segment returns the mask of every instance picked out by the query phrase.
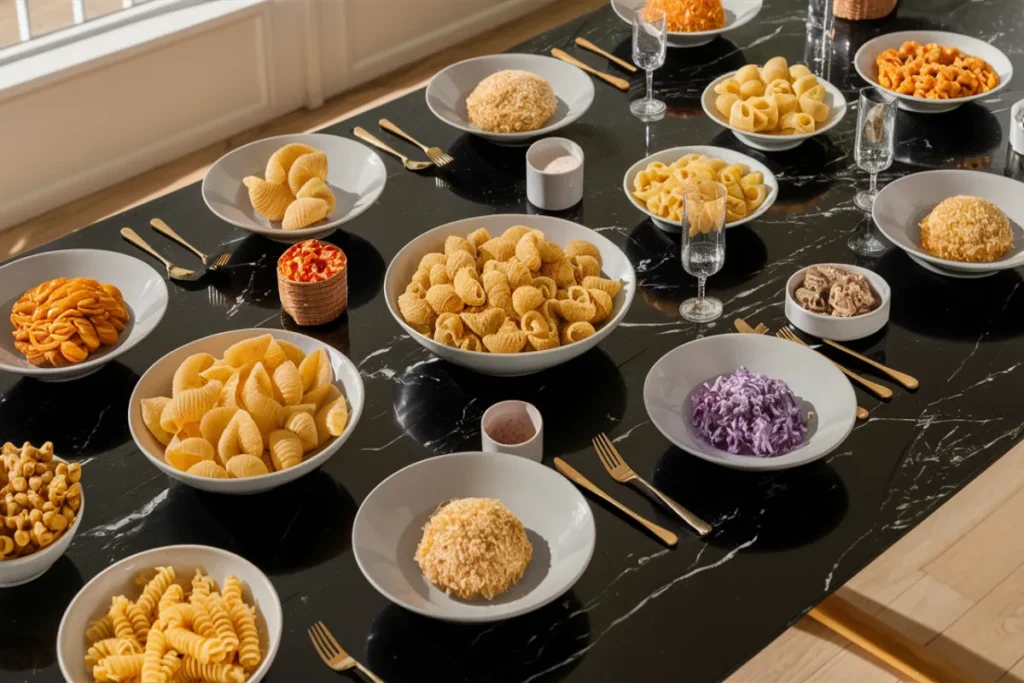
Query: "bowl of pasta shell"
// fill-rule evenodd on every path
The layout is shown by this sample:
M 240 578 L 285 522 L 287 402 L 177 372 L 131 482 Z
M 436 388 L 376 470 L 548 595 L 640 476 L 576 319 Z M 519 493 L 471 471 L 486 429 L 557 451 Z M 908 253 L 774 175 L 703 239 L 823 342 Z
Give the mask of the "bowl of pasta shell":
M 169 476 L 199 490 L 228 494 L 251 494 L 269 490 L 299 478 L 323 465 L 348 440 L 362 413 L 365 389 L 356 366 L 337 350 L 307 336 L 295 332 L 246 329 L 215 334 L 184 345 L 155 362 L 139 380 L 129 402 L 128 420 L 131 434 L 144 456 Z
M 623 189 L 634 205 L 650 217 L 654 224 L 664 232 L 677 233 L 681 232 L 682 188 L 685 181 L 705 179 L 720 181 L 728 190 L 726 227 L 736 227 L 755 219 L 770 208 L 778 195 L 778 183 L 776 177 L 766 165 L 745 154 L 729 149 L 711 146 L 684 146 L 663 150 L 642 159 L 629 168 L 623 178 Z
M 393 259 L 385 276 L 384 291 L 387 304 L 396 321 L 421 345 L 449 362 L 487 375 L 508 376 L 531 374 L 569 361 L 599 344 L 623 320 L 635 295 L 636 275 L 627 257 L 613 242 L 586 227 L 557 217 L 515 214 L 500 214 L 459 220 L 427 231 L 406 245 Z
M 65 611 L 58 630 L 56 646 L 59 668 L 68 683 L 92 683 L 96 681 L 187 680 L 256 683 L 266 676 L 279 649 L 283 625 L 282 603 L 270 579 L 251 562 L 227 550 L 201 545 L 179 545 L 155 548 L 124 558 L 100 572 L 77 593 Z
M 633 15 L 636 10 L 646 6 L 673 10 L 672 4 L 685 6 L 675 12 L 678 30 L 673 30 L 671 19 L 666 41 L 667 47 L 678 48 L 690 48 L 708 44 L 720 35 L 744 26 L 755 18 L 762 8 L 763 0 L 719 0 L 720 11 L 701 16 L 694 10 L 686 7 L 684 3 L 661 0 L 611 0 L 612 9 L 626 24 L 632 24 Z M 699 2 L 690 4 L 699 5 L 710 5 L 714 3 Z
M 841 91 L 829 82 L 818 78 L 803 64 L 789 65 L 784 57 L 773 57 L 762 66 L 749 64 L 734 72 L 727 73 L 712 81 L 702 94 L 702 108 L 711 119 L 730 130 L 744 144 L 761 151 L 782 151 L 795 148 L 806 139 L 826 132 L 835 127 L 845 115 L 847 106 Z

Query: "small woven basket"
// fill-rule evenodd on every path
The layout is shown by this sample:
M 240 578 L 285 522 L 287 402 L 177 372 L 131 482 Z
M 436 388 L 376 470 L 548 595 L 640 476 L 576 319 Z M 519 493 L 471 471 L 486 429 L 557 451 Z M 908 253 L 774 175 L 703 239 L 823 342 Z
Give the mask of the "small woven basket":
M 334 320 L 344 313 L 347 307 L 347 267 L 336 275 L 326 280 L 317 282 L 295 282 L 285 277 L 278 271 L 279 294 L 283 309 L 301 326 L 311 326 L 322 325 Z
M 889 15 L 896 8 L 897 0 L 834 0 L 833 7 L 834 17 L 849 20 L 870 20 L 882 18 Z

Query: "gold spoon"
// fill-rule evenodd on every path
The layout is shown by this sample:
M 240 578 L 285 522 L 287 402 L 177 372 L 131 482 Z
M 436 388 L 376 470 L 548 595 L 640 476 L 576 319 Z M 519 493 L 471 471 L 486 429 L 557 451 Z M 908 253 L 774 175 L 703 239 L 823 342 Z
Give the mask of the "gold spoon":
M 420 171 L 429 168 L 434 165 L 431 161 L 413 161 L 388 145 L 361 127 L 357 126 L 353 130 L 353 134 L 364 141 L 397 157 L 402 161 L 403 165 L 407 170 L 416 171 Z
M 124 239 L 153 256 L 163 263 L 166 267 L 168 278 L 178 280 L 187 280 L 195 275 L 195 271 L 180 267 L 175 265 L 161 255 L 154 249 L 132 229 L 128 227 L 123 227 L 120 232 Z

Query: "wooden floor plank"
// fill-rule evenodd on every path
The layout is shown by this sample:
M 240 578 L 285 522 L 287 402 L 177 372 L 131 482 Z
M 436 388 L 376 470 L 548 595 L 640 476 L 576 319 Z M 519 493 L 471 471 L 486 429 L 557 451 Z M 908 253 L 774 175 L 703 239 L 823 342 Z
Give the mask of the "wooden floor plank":
M 897 683 L 900 679 L 900 674 L 858 646 L 851 644 L 819 670 L 803 681 L 807 683 Z
M 925 574 L 920 580 L 876 615 L 879 620 L 896 629 L 912 640 L 920 644 L 926 644 L 936 637 L 974 606 L 975 602 L 932 577 Z
M 808 618 L 804 618 L 749 661 L 726 680 L 726 683 L 802 683 L 841 653 L 847 645 L 847 641 L 822 625 Z

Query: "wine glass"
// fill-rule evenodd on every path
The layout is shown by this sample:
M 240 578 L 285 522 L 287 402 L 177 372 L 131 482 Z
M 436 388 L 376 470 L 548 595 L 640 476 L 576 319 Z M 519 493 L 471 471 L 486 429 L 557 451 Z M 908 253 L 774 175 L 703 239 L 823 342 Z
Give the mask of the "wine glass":
M 855 157 L 858 167 L 870 174 L 870 190 L 857 193 L 854 200 L 856 207 L 871 212 L 877 193 L 877 174 L 892 164 L 894 153 L 894 133 L 898 99 L 877 87 L 870 86 L 860 89 L 856 134 Z M 867 256 L 879 254 L 886 249 L 885 245 L 871 233 L 869 222 L 849 240 L 848 247 L 857 254 Z
M 688 321 L 700 323 L 709 322 L 720 317 L 724 308 L 720 300 L 704 296 L 707 277 L 716 273 L 723 267 L 725 259 L 725 233 L 727 189 L 722 184 L 709 180 L 697 180 L 685 182 L 682 188 L 683 196 L 681 256 L 684 270 L 698 278 L 698 296 L 682 302 L 679 309 L 680 315 Z
M 633 114 L 644 121 L 655 121 L 662 118 L 666 110 L 666 103 L 653 98 L 653 71 L 663 65 L 665 60 L 667 39 L 666 26 L 667 17 L 664 10 L 644 7 L 636 10 L 633 16 L 633 60 L 635 64 L 646 71 L 646 97 L 631 102 L 630 109 Z

